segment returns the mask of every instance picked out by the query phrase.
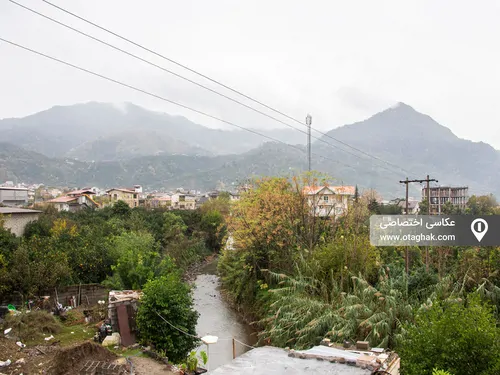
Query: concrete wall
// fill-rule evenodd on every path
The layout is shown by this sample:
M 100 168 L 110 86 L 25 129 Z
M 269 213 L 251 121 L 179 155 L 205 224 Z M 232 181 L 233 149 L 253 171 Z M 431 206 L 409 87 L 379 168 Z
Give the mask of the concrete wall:
M 28 191 L 21 189 L 16 189 L 0 188 L 0 203 L 4 202 L 5 205 L 22 205 L 28 203 Z
M 24 233 L 27 224 L 34 221 L 38 220 L 40 213 L 11 213 L 13 214 L 4 215 L 3 220 L 4 218 L 4 227 L 10 229 L 12 233 L 13 233 L 17 236 L 22 236 Z

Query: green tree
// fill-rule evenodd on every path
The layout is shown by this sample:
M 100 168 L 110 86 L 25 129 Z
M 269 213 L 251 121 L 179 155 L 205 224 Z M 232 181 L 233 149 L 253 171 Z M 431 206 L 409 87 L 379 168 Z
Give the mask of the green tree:
M 145 344 L 153 344 L 156 349 L 165 351 L 170 362 L 179 363 L 185 360 L 188 355 L 200 342 L 196 337 L 196 325 L 199 314 L 193 309 L 193 302 L 189 286 L 181 281 L 176 274 L 168 274 L 147 283 L 144 288 L 144 292 L 138 312 L 137 321 L 141 339 Z
M 223 240 L 226 234 L 226 228 L 224 224 L 224 217 L 219 211 L 213 210 L 207 212 L 202 215 L 200 226 L 201 230 L 205 233 L 206 239 L 206 244 L 209 249 L 215 252 L 219 252 L 221 249 Z
M 474 195 L 470 197 L 467 203 L 466 213 L 472 215 L 491 215 L 496 213 L 496 209 L 498 205 L 498 203 L 495 198 L 491 193 L 490 195 L 478 196 Z
M 371 199 L 368 204 L 368 206 L 367 206 L 371 214 L 381 214 L 380 205 L 376 199 Z
M 424 199 L 420 202 L 419 207 L 419 214 L 422 215 L 427 215 L 428 213 L 429 205 L 427 199 Z
M 112 207 L 113 214 L 119 216 L 126 217 L 130 216 L 132 210 L 126 202 L 122 200 L 118 200 Z
M 173 266 L 169 258 L 163 258 L 160 253 L 159 245 L 151 234 L 144 232 L 132 232 L 128 233 L 124 233 L 116 237 L 111 242 L 118 260 L 116 265 L 111 267 L 119 278 L 122 288 L 129 289 L 142 289 L 147 282 L 172 270 Z
M 358 185 L 355 186 L 354 202 L 358 202 L 359 200 L 360 195 L 359 194 Z
M 431 374 L 434 368 L 444 369 L 455 375 L 464 375 L 475 374 L 482 375 L 497 374 L 496 370 L 500 369 L 498 354 L 500 350 L 500 331 L 498 327 L 491 307 L 482 303 L 477 295 L 471 295 L 468 299 L 455 301 L 433 302 L 429 309 L 425 309 L 418 314 L 414 325 L 408 327 L 400 345 L 397 349 L 402 361 L 402 373 L 412 375 Z

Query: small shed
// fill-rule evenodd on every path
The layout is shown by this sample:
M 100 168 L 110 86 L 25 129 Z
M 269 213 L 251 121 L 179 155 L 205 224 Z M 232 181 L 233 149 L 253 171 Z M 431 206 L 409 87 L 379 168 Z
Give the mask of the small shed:
M 143 295 L 141 291 L 130 290 L 114 291 L 114 290 L 109 292 L 108 315 L 114 332 L 119 332 L 121 337 L 121 344 L 124 346 L 128 346 L 133 345 L 136 341 L 137 328 L 136 323 L 136 318 L 139 301 Z

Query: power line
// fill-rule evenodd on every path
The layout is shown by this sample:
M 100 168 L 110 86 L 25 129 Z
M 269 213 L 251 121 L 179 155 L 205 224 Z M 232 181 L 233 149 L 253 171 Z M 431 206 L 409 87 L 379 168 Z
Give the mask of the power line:
M 19 3 L 13 0 L 8 0 L 12 3 L 22 8 L 62 26 L 82 35 L 109 47 L 164 71 L 190 83 L 209 91 L 224 98 L 234 102 L 244 107 L 269 118 L 295 130 L 307 135 L 309 139 L 311 138 L 310 131 L 312 128 L 307 132 L 302 130 L 279 119 L 237 100 L 219 92 L 199 83 L 174 72 L 127 51 L 113 45 L 109 43 L 57 20 Z M 313 136 L 312 137 L 324 143 L 347 153 L 362 160 L 360 156 L 343 149 L 324 140 L 324 139 Z M 310 140 L 308 141 L 308 146 L 310 149 Z M 388 170 L 385 166 L 381 167 Z
M 307 124 L 272 107 L 221 82 L 199 72 L 191 68 L 142 45 L 112 31 L 89 20 L 46 0 L 41 0 L 45 3 L 55 8 L 102 30 L 131 44 L 166 60 L 195 74 L 248 99 L 272 111 L 300 124 L 307 127 Z M 347 143 L 318 130 L 311 128 L 311 129 L 322 135 L 361 153 L 369 157 L 380 161 L 407 173 L 410 173 L 402 167 L 370 154 Z M 242 105 L 252 110 L 256 111 L 285 125 L 301 131 L 287 123 L 286 123 L 245 104 L 226 96 L 211 89 L 207 88 L 207 89 Z M 335 146 L 323 140 L 322 138 L 314 137 L 315 139 L 323 141 L 333 147 Z M 189 80 L 190 81 L 198 86 L 206 88 L 202 85 Z M 358 158 L 360 156 L 350 153 Z M 346 152 L 348 151 L 338 148 L 341 150 Z M 75 31 L 80 32 L 75 29 L 71 28 Z M 91 38 L 96 40 L 98 39 L 93 37 Z M 14 1 L 8 0 L 14 3 Z
M 278 139 L 261 133 L 234 123 L 230 121 L 222 119 L 205 112 L 171 100 L 161 96 L 128 84 L 73 64 L 46 54 L 21 45 L 17 43 L 10 41 L 0 37 L 0 41 L 4 42 L 19 48 L 48 59 L 73 68 L 114 83 L 142 93 L 188 110 L 193 112 L 238 128 L 263 137 L 278 143 L 280 143 L 305 153 L 307 152 L 300 147 L 295 145 L 290 145 Z M 326 160 L 329 160 L 349 168 L 354 168 L 353 166 L 340 162 L 339 161 L 316 153 L 315 155 Z

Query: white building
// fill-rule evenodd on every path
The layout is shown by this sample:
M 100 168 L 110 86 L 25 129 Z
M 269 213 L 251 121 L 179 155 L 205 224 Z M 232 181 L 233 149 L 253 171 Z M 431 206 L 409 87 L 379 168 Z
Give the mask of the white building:
M 314 215 L 320 217 L 337 217 L 346 214 L 348 210 L 349 204 L 353 199 L 355 194 L 355 186 L 330 186 L 326 185 L 324 186 L 306 186 L 303 191 L 303 192 L 306 197 Z

